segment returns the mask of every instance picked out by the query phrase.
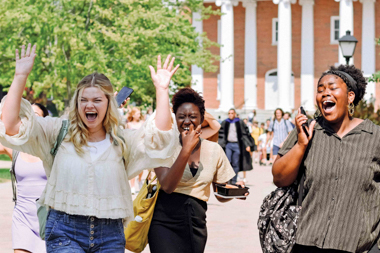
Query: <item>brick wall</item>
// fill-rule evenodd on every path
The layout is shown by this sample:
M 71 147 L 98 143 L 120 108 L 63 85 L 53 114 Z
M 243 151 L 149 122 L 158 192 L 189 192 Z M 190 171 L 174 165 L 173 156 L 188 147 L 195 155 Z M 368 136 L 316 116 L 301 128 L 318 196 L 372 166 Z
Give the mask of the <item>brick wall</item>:
M 219 108 L 219 102 L 217 99 L 217 76 L 219 73 L 219 68 L 218 71 L 214 73 L 204 73 L 203 96 L 205 100 L 205 104 L 206 108 Z M 218 38 L 217 23 L 221 16 L 212 15 L 209 19 L 203 21 L 203 30 L 207 35 L 210 40 L 216 42 Z M 213 47 L 209 50 L 214 54 L 220 55 L 220 49 L 217 47 Z M 206 7 L 211 6 L 215 10 L 220 9 L 214 4 L 205 4 Z M 219 67 L 219 61 L 213 63 Z
M 277 6 L 271 1 L 258 1 L 257 4 L 257 79 L 257 105 L 259 109 L 265 109 L 265 73 L 270 70 L 277 68 L 277 46 L 272 45 L 272 19 L 278 17 L 278 11 Z
M 265 73 L 270 70 L 277 68 L 277 46 L 272 45 L 272 19 L 278 17 L 278 6 L 271 1 L 257 1 L 257 104 L 259 109 L 265 109 Z M 330 44 L 330 28 L 331 16 L 339 16 L 339 3 L 331 0 L 315 0 L 314 9 L 314 71 L 315 79 L 314 86 L 316 91 L 316 84 L 321 74 L 325 71 L 332 65 L 338 63 L 339 44 Z M 235 74 L 234 85 L 234 103 L 237 108 L 241 108 L 244 104 L 244 53 L 245 31 L 245 10 L 240 2 L 238 6 L 234 7 L 234 53 L 235 59 L 234 70 Z M 298 4 L 292 4 L 292 70 L 294 74 L 295 90 L 295 108 L 299 108 L 301 101 L 300 79 L 301 65 L 301 40 L 302 6 Z M 207 108 L 219 108 L 219 102 L 216 98 L 217 96 L 217 76 L 218 72 L 214 73 L 204 73 L 204 96 Z M 354 3 L 354 35 L 359 41 L 356 48 L 354 58 L 354 62 L 357 67 L 361 68 L 362 13 L 362 4 L 358 1 Z M 203 29 L 212 41 L 217 41 L 217 21 L 221 18 L 218 16 L 213 16 L 203 22 Z M 376 38 L 380 38 L 380 1 L 377 0 L 375 5 L 376 29 Z M 376 46 L 376 69 L 380 71 L 380 46 Z M 377 104 L 380 104 L 380 84 L 377 84 L 376 89 Z M 220 54 L 219 48 L 214 47 L 210 50 L 216 54 Z M 205 6 L 212 6 L 213 9 L 219 9 L 213 4 L 205 4 Z M 214 63 L 219 67 L 219 62 Z

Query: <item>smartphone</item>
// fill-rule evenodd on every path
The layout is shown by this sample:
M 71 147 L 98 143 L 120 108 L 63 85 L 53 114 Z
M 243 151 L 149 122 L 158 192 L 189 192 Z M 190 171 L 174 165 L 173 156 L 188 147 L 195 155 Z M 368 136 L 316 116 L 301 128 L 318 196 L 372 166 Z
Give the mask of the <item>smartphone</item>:
M 116 99 L 118 107 L 120 107 L 123 102 L 132 94 L 134 90 L 128 87 L 123 87 L 118 93 L 116 97 Z
M 309 137 L 308 131 L 307 131 L 306 127 L 308 127 L 308 120 L 306 123 L 302 124 L 302 127 L 307 137 Z M 300 109 L 301 113 L 305 115 L 306 117 L 307 115 L 303 107 L 301 105 Z

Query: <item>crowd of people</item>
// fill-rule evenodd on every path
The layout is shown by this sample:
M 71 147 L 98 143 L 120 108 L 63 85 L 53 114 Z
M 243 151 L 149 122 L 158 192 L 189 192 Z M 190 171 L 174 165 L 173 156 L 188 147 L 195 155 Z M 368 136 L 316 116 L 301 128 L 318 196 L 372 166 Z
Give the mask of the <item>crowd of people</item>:
M 179 67 L 169 55 L 163 63 L 158 55 L 156 68 L 149 66 L 153 85 L 156 91 L 156 110 L 148 109 L 145 116 L 138 107 L 117 107 L 113 85 L 105 75 L 98 73 L 87 75 L 77 84 L 66 119 L 49 117 L 46 108 L 39 104 L 31 104 L 22 97 L 28 76 L 32 71 L 37 47 L 22 47 L 21 54 L 16 50 L 15 76 L 7 95 L 0 104 L 0 153 L 6 154 L 13 159 L 12 172 L 15 180 L 14 195 L 15 204 L 12 227 L 13 252 L 124 252 L 125 244 L 124 226 L 134 219 L 132 195 L 139 190 L 143 170 L 155 171 L 160 187 L 148 235 L 150 252 L 191 253 L 204 252 L 207 240 L 206 211 L 211 193 L 217 193 L 216 185 L 221 184 L 227 187 L 244 187 L 246 182 L 245 172 L 252 170 L 255 162 L 264 165 L 272 164 L 273 182 L 281 188 L 293 184 L 301 173 L 305 174 L 305 195 L 298 227 L 294 252 L 311 253 L 379 252 L 378 243 L 380 228 L 380 190 L 379 186 L 380 160 L 380 128 L 370 121 L 352 117 L 355 107 L 363 97 L 367 83 L 361 71 L 353 66 L 332 67 L 319 78 L 316 99 L 318 110 L 314 120 L 309 119 L 299 110 L 293 121 L 290 113 L 277 107 L 272 118 L 258 123 L 255 109 L 241 120 L 233 107 L 224 121 L 206 112 L 204 98 L 191 88 L 181 88 L 173 95 L 170 106 L 168 88 L 171 79 Z M 48 210 L 44 235 L 41 241 L 35 200 Z M 232 200 L 215 194 L 219 202 L 226 202 Z M 243 172 L 243 178 L 238 177 L 239 172 Z

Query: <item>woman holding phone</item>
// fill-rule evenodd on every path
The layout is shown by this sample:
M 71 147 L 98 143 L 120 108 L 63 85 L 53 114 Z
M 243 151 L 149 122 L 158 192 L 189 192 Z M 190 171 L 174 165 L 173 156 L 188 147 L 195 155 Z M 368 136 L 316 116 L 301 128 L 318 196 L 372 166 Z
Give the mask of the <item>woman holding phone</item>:
M 379 183 L 380 167 L 380 127 L 374 124 L 368 119 L 364 120 L 353 117 L 355 107 L 364 96 L 367 83 L 361 71 L 353 66 L 341 66 L 332 67 L 320 77 L 317 86 L 316 102 L 320 115 L 308 127 L 308 136 L 301 126 L 309 120 L 300 111 L 296 117 L 296 130 L 292 131 L 282 147 L 272 169 L 274 183 L 279 187 L 289 186 L 295 181 L 299 173 L 305 173 L 304 194 L 301 213 L 296 234 L 296 243 L 293 253 L 321 253 L 368 252 L 379 252 L 378 243 L 380 228 L 380 187 Z
M 36 56 L 36 46 L 26 48 L 22 46 L 21 59 L 16 49 L 16 67 L 15 76 L 7 96 L 3 100 L 0 106 L 0 142 L 6 146 L 39 157 L 43 162 L 48 180 L 45 188 L 38 202 L 50 209 L 46 223 L 45 237 L 47 252 L 124 252 L 125 242 L 123 225 L 133 218 L 132 198 L 128 180 L 139 174 L 142 170 L 158 166 L 171 166 L 173 152 L 172 141 L 175 137 L 169 105 L 168 87 L 170 80 L 180 65 L 173 68 L 174 58 L 170 61 L 169 55 L 162 67 L 159 56 L 157 62 L 157 71 L 150 65 L 151 76 L 156 89 L 157 101 L 157 112 L 140 130 L 121 130 L 112 84 L 104 74 L 93 73 L 83 78 L 78 84 L 71 101 L 70 111 L 68 119 L 70 124 L 67 136 L 59 148 L 55 157 L 50 153 L 62 125 L 62 118 L 36 117 L 29 103 L 21 97 Z

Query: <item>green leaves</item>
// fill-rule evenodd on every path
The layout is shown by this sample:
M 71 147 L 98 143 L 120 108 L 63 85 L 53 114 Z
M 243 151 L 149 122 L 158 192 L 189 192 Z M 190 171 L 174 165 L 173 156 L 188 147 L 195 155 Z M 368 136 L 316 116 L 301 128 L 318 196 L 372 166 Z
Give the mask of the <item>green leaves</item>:
M 172 0 L 116 0 L 64 1 L 0 0 L 1 5 L 0 14 L 0 70 L 2 74 L 0 78 L 0 85 L 5 88 L 9 87 L 12 81 L 14 73 L 14 55 L 15 49 L 23 44 L 30 43 L 37 43 L 37 55 L 34 67 L 29 78 L 28 86 L 33 89 L 35 98 L 43 94 L 50 99 L 62 110 L 68 102 L 77 83 L 85 76 L 95 71 L 103 73 L 111 80 L 115 87 L 129 86 L 135 90 L 131 100 L 138 104 L 151 103 L 155 96 L 154 87 L 150 79 L 148 65 L 155 65 L 157 55 L 161 54 L 162 58 L 166 58 L 166 54 L 172 54 L 181 66 L 173 78 L 173 84 L 177 87 L 189 86 L 191 82 L 190 66 L 194 64 L 199 66 L 208 72 L 217 70 L 217 66 L 212 63 L 220 57 L 211 53 L 207 48 L 218 45 L 207 39 L 206 35 L 196 33 L 190 22 L 192 11 L 202 11 L 202 17 L 221 14 L 203 6 L 203 1 L 199 0 L 176 1 Z M 198 43 L 201 36 L 203 47 Z

